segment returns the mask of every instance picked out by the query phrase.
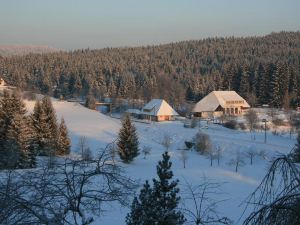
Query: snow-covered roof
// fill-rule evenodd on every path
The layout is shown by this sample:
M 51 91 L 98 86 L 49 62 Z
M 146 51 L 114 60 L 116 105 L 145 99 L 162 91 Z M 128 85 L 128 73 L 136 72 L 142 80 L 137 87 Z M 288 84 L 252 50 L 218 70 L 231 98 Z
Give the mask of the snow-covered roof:
M 126 113 L 136 114 L 140 114 L 142 112 L 138 109 L 128 109 L 127 108 Z
M 165 100 L 161 99 L 153 99 L 143 107 L 141 111 L 141 114 L 147 115 L 151 115 L 158 116 L 162 115 L 177 116 L 178 114 Z
M 0 78 L 0 86 L 5 86 L 5 82 L 3 78 Z
M 224 108 L 229 107 L 233 107 L 237 105 L 242 107 L 245 108 L 250 108 L 250 106 L 246 101 L 245 99 L 244 99 L 234 91 L 213 91 L 205 97 L 198 102 L 195 106 L 193 110 L 193 112 L 210 112 L 214 111 L 220 106 Z

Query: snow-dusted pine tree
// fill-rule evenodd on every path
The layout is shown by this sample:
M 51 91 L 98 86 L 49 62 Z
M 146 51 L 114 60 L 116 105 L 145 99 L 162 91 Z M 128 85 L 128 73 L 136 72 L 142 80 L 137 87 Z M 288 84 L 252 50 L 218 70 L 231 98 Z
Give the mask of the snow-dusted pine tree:
M 118 142 L 117 143 L 119 156 L 123 162 L 128 163 L 132 162 L 135 157 L 139 155 L 139 143 L 138 138 L 135 127 L 132 123 L 130 118 L 127 114 L 127 116 L 125 116 L 122 122 L 122 127 L 119 132 Z
M 139 198 L 140 206 L 142 210 L 142 215 L 143 215 L 141 219 L 145 224 L 155 224 L 156 220 L 154 212 L 155 207 L 155 201 L 153 201 L 153 190 L 150 185 L 147 179 L 142 190 L 141 190 Z M 137 211 L 136 215 L 138 213 Z
M 171 170 L 171 166 L 170 157 L 166 151 L 163 155 L 163 160 L 158 162 L 157 169 L 157 173 L 159 180 L 153 179 L 153 187 L 151 188 L 147 180 L 143 187 L 138 198 L 134 198 L 131 208 L 131 212 L 127 215 L 126 220 L 126 225 L 151 225 L 155 224 L 168 225 L 180 225 L 184 224 L 185 220 L 184 216 L 178 209 L 178 204 L 181 198 L 178 196 L 179 190 L 177 187 L 179 180 L 172 180 L 173 174 Z
M 179 225 L 184 224 L 185 220 L 184 215 L 177 209 L 180 199 L 179 195 L 178 197 L 179 189 L 177 187 L 179 180 L 172 180 L 173 174 L 171 168 L 172 164 L 170 161 L 170 156 L 166 151 L 163 155 L 163 159 L 158 163 L 157 168 L 157 174 L 159 178 L 158 180 L 156 179 L 153 180 L 153 199 L 156 199 L 155 212 L 155 217 L 159 224 L 170 225 Z
M 66 127 L 64 119 L 62 117 L 61 122 L 59 128 L 58 134 L 57 149 L 56 154 L 61 155 L 66 155 L 70 153 L 71 143 L 71 141 L 69 137 L 67 127 Z
M 300 132 L 298 132 L 297 141 L 296 145 L 295 143 L 293 158 L 296 163 L 300 163 Z
M 29 168 L 35 166 L 35 155 L 31 143 L 31 132 L 30 127 L 28 124 L 28 120 L 25 116 L 15 113 L 12 121 L 8 128 L 7 133 L 7 140 L 5 146 L 6 151 L 7 155 L 7 168 Z
M 146 181 L 142 189 L 141 189 L 139 197 L 135 197 L 132 203 L 131 207 L 131 211 L 126 217 L 126 224 L 129 225 L 149 225 L 156 224 L 156 220 L 154 217 L 155 215 L 153 209 L 154 211 L 154 206 L 155 202 L 153 201 L 152 196 L 153 192 L 149 184 L 148 180 L 146 180 Z
M 5 165 L 7 161 L 5 158 L 6 156 L 5 148 L 4 150 L 5 143 L 7 139 L 6 134 L 7 136 L 7 129 L 10 123 L 8 111 L 10 111 L 10 96 L 8 92 L 9 91 L 4 90 L 3 96 L 4 97 L 0 98 L 0 168 L 5 168 Z
M 33 114 L 32 112 L 31 118 L 31 122 L 33 130 L 33 141 L 35 144 L 35 146 L 37 154 L 42 155 L 48 155 L 51 150 L 51 146 L 49 144 L 52 140 L 52 133 L 51 126 L 46 121 L 47 117 L 43 108 L 40 102 L 41 101 L 37 101 L 34 107 Z
M 50 138 L 48 143 L 49 149 L 50 147 L 51 154 L 55 154 L 55 152 L 57 148 L 58 130 L 57 120 L 55 112 L 50 98 L 46 96 L 42 100 L 41 105 L 45 114 L 46 118 L 45 119 L 46 125 L 47 123 L 51 132 Z
M 35 153 L 31 137 L 32 131 L 27 118 L 25 105 L 20 96 L 18 92 L 13 92 L 11 95 L 8 91 L 4 91 L 3 97 L 0 102 L 0 144 L 0 168 L 26 168 L 35 166 Z

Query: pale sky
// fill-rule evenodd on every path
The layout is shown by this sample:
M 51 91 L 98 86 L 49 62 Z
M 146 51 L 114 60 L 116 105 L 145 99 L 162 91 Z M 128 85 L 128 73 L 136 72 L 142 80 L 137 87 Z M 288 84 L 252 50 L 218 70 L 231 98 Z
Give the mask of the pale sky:
M 245 36 L 264 35 L 274 31 L 300 31 L 300 0 L 0 0 L 0 44 L 22 44 L 45 45 L 63 49 L 94 48 L 148 45 L 219 36 Z

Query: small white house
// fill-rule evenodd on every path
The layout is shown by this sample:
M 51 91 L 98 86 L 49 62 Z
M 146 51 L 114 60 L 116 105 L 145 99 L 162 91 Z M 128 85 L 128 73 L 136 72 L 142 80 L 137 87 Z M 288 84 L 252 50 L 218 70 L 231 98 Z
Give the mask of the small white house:
M 148 119 L 154 121 L 167 121 L 174 120 L 177 115 L 178 117 L 178 114 L 165 100 L 161 99 L 153 99 L 148 103 L 140 110 L 140 114 L 143 119 Z
M 234 91 L 213 91 L 205 97 L 198 102 L 195 106 L 192 111 L 193 115 L 197 117 L 207 118 L 214 117 L 218 117 L 224 114 L 227 115 L 234 115 L 236 116 L 241 115 L 245 112 L 244 111 L 250 108 L 250 106 L 246 101 L 245 99 L 244 99 Z
M 5 86 L 6 84 L 3 78 L 0 78 L 0 86 Z

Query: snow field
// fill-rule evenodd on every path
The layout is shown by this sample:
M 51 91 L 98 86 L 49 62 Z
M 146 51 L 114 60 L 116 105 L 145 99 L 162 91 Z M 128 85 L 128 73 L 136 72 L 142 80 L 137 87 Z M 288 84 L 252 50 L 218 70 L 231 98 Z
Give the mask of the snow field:
M 124 169 L 127 175 L 136 180 L 142 185 L 146 179 L 151 180 L 156 176 L 156 165 L 165 149 L 160 143 L 166 134 L 171 137 L 172 143 L 169 151 L 171 155 L 172 167 L 175 177 L 180 180 L 180 186 L 182 194 L 185 195 L 185 180 L 194 185 L 200 184 L 205 177 L 210 180 L 221 184 L 221 194 L 217 195 L 211 197 L 217 200 L 226 200 L 220 202 L 217 210 L 222 216 L 226 216 L 233 220 L 236 224 L 241 224 L 243 220 L 239 220 L 245 206 L 241 204 L 260 182 L 265 174 L 271 159 L 278 154 L 283 153 L 287 153 L 291 150 L 295 143 L 295 139 L 291 139 L 287 136 L 275 136 L 268 132 L 267 137 L 267 144 L 264 143 L 264 132 L 254 132 L 255 140 L 251 140 L 251 134 L 247 131 L 230 130 L 219 125 L 209 124 L 207 129 L 202 129 L 202 131 L 210 136 L 214 147 L 219 146 L 223 149 L 223 156 L 218 167 L 216 159 L 210 167 L 210 161 L 207 156 L 202 156 L 194 151 L 189 151 L 185 170 L 183 167 L 183 163 L 180 159 L 180 151 L 184 146 L 184 141 L 192 139 L 195 134 L 199 131 L 199 128 L 184 128 L 182 122 L 175 121 L 173 122 L 151 123 L 152 124 L 139 123 L 135 123 L 140 143 L 140 150 L 145 146 L 149 146 L 152 150 L 145 160 L 142 152 L 132 163 L 128 165 L 118 162 Z M 121 124 L 120 120 L 111 118 L 96 111 L 89 110 L 77 103 L 53 100 L 53 105 L 56 111 L 58 119 L 64 117 L 72 142 L 72 150 L 73 154 L 77 154 L 77 144 L 80 136 L 86 136 L 94 156 L 109 143 L 116 140 Z M 99 218 L 93 224 L 116 225 L 120 225 L 125 224 L 125 217 L 129 209 L 120 207 L 117 203 L 107 206 L 107 211 Z M 266 154 L 266 159 L 256 156 L 252 165 L 250 165 L 250 158 L 244 157 L 245 165 L 236 173 L 233 166 L 227 164 L 231 159 L 235 157 L 237 151 L 244 153 L 250 149 L 254 149 L 258 152 L 263 150 Z M 29 112 L 32 110 L 34 105 L 34 101 L 25 101 Z

